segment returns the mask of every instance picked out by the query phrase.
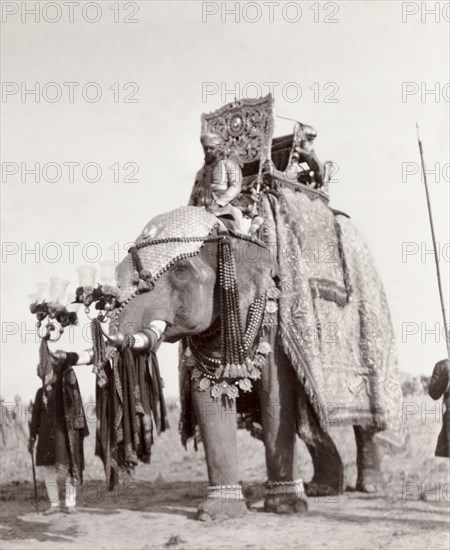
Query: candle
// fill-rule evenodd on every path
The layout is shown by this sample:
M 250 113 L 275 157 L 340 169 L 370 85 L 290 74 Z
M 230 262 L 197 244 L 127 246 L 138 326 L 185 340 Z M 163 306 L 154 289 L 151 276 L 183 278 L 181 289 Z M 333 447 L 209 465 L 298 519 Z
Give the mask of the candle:
M 44 302 L 47 299 L 48 295 L 49 283 L 48 283 L 41 282 L 36 284 L 37 292 L 37 302 L 42 303 L 40 302 Z
M 95 280 L 96 268 L 92 266 L 84 265 L 77 268 L 77 272 L 79 276 L 79 286 L 90 286 L 95 287 Z
M 49 297 L 50 301 L 61 301 L 64 297 L 69 281 L 55 277 L 50 278 L 50 282 Z
M 80 303 L 71 303 L 74 302 L 76 297 L 74 292 L 68 292 L 67 295 L 67 302 L 66 309 L 70 312 L 77 312 L 81 305 Z
M 115 286 L 115 275 L 116 263 L 112 261 L 101 261 L 100 264 L 100 280 L 102 284 L 105 284 Z

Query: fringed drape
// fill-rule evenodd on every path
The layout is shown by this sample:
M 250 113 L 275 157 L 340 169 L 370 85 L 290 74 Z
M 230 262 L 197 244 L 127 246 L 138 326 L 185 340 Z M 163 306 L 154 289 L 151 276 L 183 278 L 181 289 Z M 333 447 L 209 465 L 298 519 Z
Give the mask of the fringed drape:
M 97 386 L 96 392 L 97 406 L 97 422 L 96 455 L 102 459 L 105 468 L 106 480 L 110 491 L 117 484 L 120 472 L 130 472 L 139 462 L 150 463 L 151 448 L 154 441 L 153 432 L 155 427 L 158 434 L 168 428 L 168 423 L 159 368 L 155 353 L 137 353 L 127 350 L 120 355 L 114 357 L 106 364 L 105 371 L 107 382 L 103 387 Z
M 46 338 L 41 340 L 39 351 L 39 362 L 37 368 L 37 373 L 38 377 L 42 380 L 43 396 L 42 396 L 44 408 L 47 406 L 48 398 L 48 392 L 47 387 L 52 380 L 54 372 L 53 369 L 53 365 L 51 357 L 50 350 L 48 346 L 48 338 Z

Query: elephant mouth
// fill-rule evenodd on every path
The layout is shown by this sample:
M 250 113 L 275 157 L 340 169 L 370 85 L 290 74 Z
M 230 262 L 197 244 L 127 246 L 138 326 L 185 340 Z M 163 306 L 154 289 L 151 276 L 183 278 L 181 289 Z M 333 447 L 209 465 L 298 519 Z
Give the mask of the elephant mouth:
M 164 342 L 173 343 L 177 342 L 184 336 L 188 336 L 191 334 L 196 334 L 200 331 L 195 327 L 187 328 L 185 327 L 181 328 L 171 324 L 167 323 L 167 327 L 163 334 L 163 338 Z
M 181 336 L 177 335 L 164 334 L 163 339 L 164 342 L 169 343 L 175 343 L 181 339 Z

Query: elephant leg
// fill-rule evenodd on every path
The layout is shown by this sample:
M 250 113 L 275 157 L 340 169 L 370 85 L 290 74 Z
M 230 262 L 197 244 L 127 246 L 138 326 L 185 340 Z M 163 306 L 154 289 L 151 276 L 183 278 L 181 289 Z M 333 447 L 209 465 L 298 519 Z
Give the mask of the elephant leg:
M 298 469 L 296 457 L 296 434 L 297 380 L 293 369 L 276 340 L 272 338 L 272 345 L 273 351 L 269 356 L 268 364 L 263 368 L 260 386 L 260 400 L 263 432 L 268 478 L 264 508 L 266 512 L 285 513 L 302 513 L 307 511 L 307 503 L 304 492 L 302 481 L 298 479 Z
M 231 517 L 239 517 L 246 513 L 247 509 L 238 480 L 237 453 L 237 432 L 235 403 L 224 404 L 220 399 L 216 400 L 211 396 L 209 391 L 200 391 L 193 387 L 192 392 L 192 397 L 205 451 L 208 473 L 209 484 L 207 498 L 200 504 L 197 514 L 197 520 L 206 521 Z
M 333 496 L 343 493 L 344 475 L 344 467 L 339 453 L 335 445 L 333 440 L 329 434 L 323 432 L 320 434 L 321 440 L 315 445 L 306 444 L 312 459 L 314 470 L 314 474 L 312 480 L 306 485 L 306 494 L 309 496 Z
M 357 469 L 358 473 L 357 478 L 356 490 L 369 493 L 373 493 L 379 490 L 383 483 L 378 446 L 374 439 L 376 431 L 370 428 L 364 428 L 360 426 L 354 426 L 355 437 L 357 448 Z

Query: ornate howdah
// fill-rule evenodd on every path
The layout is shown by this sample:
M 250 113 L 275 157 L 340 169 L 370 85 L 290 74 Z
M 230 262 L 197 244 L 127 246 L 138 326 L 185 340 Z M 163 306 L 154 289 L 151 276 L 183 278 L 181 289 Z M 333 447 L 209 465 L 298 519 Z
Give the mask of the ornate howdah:
M 236 100 L 209 114 L 203 114 L 201 118 L 202 132 L 213 132 L 222 136 L 230 155 L 234 154 L 242 165 L 256 161 L 270 159 L 270 153 L 273 130 L 273 97 L 269 94 L 262 98 Z
M 246 210 L 248 199 L 245 194 L 252 189 L 260 191 L 263 186 L 272 189 L 286 186 L 307 194 L 313 198 L 321 198 L 324 202 L 328 201 L 328 184 L 330 177 L 330 160 L 321 165 L 314 151 L 314 141 L 317 135 L 316 129 L 306 124 L 296 122 L 292 134 L 273 138 L 274 127 L 273 98 L 270 93 L 267 96 L 255 99 L 241 99 L 227 104 L 215 111 L 201 115 L 201 133 L 216 133 L 223 138 L 225 145 L 225 153 L 228 158 L 235 158 L 241 166 L 243 178 L 242 192 L 240 197 L 234 199 L 233 204 Z

